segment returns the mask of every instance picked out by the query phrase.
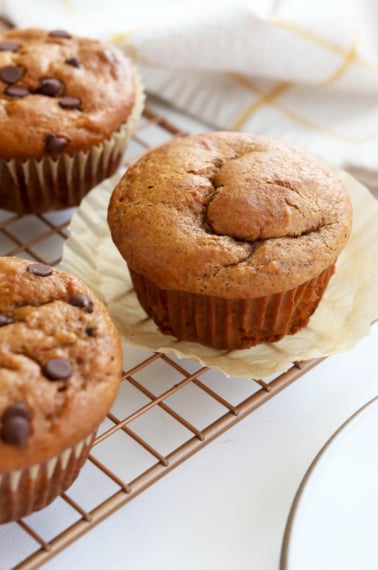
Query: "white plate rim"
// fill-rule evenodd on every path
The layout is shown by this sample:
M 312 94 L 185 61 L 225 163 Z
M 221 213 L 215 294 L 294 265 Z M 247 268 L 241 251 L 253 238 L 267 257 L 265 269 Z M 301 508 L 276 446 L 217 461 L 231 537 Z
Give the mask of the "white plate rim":
M 290 570 L 289 563 L 289 553 L 294 524 L 304 492 L 307 487 L 309 482 L 321 459 L 327 452 L 334 443 L 337 438 L 347 429 L 351 427 L 354 422 L 369 408 L 373 405 L 378 402 L 378 396 L 375 396 L 364 404 L 342 423 L 321 448 L 312 461 L 305 474 L 295 494 L 289 513 L 286 524 L 282 542 L 280 562 L 280 570 Z

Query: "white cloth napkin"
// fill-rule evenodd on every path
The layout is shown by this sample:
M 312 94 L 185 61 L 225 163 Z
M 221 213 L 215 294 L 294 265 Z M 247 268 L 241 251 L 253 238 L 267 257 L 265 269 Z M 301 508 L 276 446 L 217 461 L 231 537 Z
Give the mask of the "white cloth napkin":
M 73 33 L 102 38 L 118 45 L 138 63 L 147 91 L 206 122 L 209 128 L 241 130 L 283 137 L 320 156 L 332 164 L 369 174 L 378 171 L 378 4 L 375 0 L 320 0 L 311 3 L 300 0 L 199 1 L 149 0 L 32 0 L 3 0 L 3 12 L 15 25 L 67 29 Z

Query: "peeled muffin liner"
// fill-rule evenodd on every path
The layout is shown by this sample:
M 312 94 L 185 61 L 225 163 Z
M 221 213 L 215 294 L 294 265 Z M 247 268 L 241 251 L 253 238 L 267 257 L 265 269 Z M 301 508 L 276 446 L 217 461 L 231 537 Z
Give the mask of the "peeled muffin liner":
M 233 377 L 269 379 L 273 374 L 286 371 L 294 362 L 319 358 L 352 349 L 363 337 L 369 334 L 372 322 L 378 319 L 378 257 L 377 253 L 378 235 L 378 202 L 367 189 L 345 172 L 337 171 L 349 193 L 353 208 L 353 228 L 347 244 L 337 260 L 336 269 L 316 310 L 306 326 L 293 335 L 286 335 L 280 341 L 272 343 L 262 343 L 248 349 L 228 351 L 212 349 L 199 343 L 180 341 L 174 336 L 161 333 L 152 319 L 146 315 L 135 294 L 125 260 L 113 243 L 106 217 L 109 196 L 122 175 L 121 168 L 112 178 L 104 181 L 86 196 L 72 218 L 69 237 L 64 243 L 62 263 L 65 269 L 70 271 L 86 282 L 104 302 L 119 331 L 128 352 L 137 347 L 189 359 Z
M 19 519 L 46 506 L 69 487 L 77 477 L 82 466 L 86 460 L 95 436 L 95 431 L 73 446 L 68 448 L 60 454 L 42 463 L 30 466 L 22 469 L 18 469 L 7 472 L 0 472 L 0 523 L 8 522 Z
M 93 145 L 85 151 L 80 151 L 70 155 L 63 153 L 54 158 L 48 155 L 39 160 L 31 158 L 27 160 L 13 159 L 8 160 L 0 159 L 0 186 L 6 189 L 6 195 L 1 196 L 1 207 L 21 214 L 38 213 L 78 206 L 85 195 L 96 185 L 113 174 L 120 165 L 129 140 L 135 128 L 143 109 L 145 99 L 142 84 L 139 76 L 135 71 L 135 100 L 133 108 L 128 118 L 110 138 L 97 145 Z
M 248 348 L 264 342 L 274 342 L 289 334 L 293 334 L 305 325 L 316 308 L 334 271 L 334 263 L 318 276 L 290 290 L 262 297 L 247 299 L 225 299 L 213 296 L 173 290 L 162 290 L 144 276 L 129 269 L 134 289 L 140 303 L 148 315 L 152 317 L 162 332 L 172 335 L 181 340 L 200 343 L 219 350 L 232 350 Z

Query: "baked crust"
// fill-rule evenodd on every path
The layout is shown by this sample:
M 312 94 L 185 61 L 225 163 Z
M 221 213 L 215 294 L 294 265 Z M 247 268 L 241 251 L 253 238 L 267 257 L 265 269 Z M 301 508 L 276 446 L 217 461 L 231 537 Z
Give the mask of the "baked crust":
M 51 36 L 48 30 L 34 29 L 12 29 L 0 33 L 0 42 L 12 42 L 18 46 L 17 51 L 7 50 L 0 51 L 0 71 L 9 66 L 18 66 L 23 72 L 22 77 L 11 85 L 26 88 L 31 92 L 26 96 L 18 97 L 7 95 L 9 84 L 0 79 L 0 158 L 38 159 L 46 155 L 46 140 L 50 134 L 68 141 L 64 153 L 72 154 L 97 144 L 110 137 L 128 118 L 132 110 L 136 96 L 135 77 L 131 63 L 117 48 L 106 45 L 97 40 L 71 36 L 67 37 Z M 52 79 L 60 81 L 64 89 L 58 96 L 49 96 L 40 92 L 43 79 Z M 64 108 L 59 104 L 63 97 L 71 97 L 80 99 L 80 108 Z
M 40 276 L 29 272 L 30 261 L 4 256 L 0 261 L 0 315 L 12 322 L 0 327 L 0 431 L 4 428 L 4 412 L 17 402 L 22 402 L 30 412 L 30 434 L 22 447 L 6 443 L 0 436 L 0 473 L 44 462 L 84 439 L 94 431 L 105 416 L 118 390 L 122 366 L 122 352 L 119 336 L 104 306 L 85 285 L 72 275 L 53 268 L 50 276 Z M 72 368 L 72 373 L 67 380 L 50 380 L 43 368 L 49 360 L 57 358 L 68 362 Z M 78 303 L 73 301 L 75 295 L 84 296 L 84 303 Z
M 349 197 L 343 183 L 333 171 L 317 159 L 282 141 L 249 134 L 219 132 L 180 138 L 147 153 L 134 165 L 130 167 L 114 191 L 109 205 L 108 220 L 114 242 L 133 271 L 144 276 L 161 289 L 194 293 L 230 299 L 251 299 L 290 290 L 316 277 L 334 263 L 347 241 L 351 230 L 352 212 Z

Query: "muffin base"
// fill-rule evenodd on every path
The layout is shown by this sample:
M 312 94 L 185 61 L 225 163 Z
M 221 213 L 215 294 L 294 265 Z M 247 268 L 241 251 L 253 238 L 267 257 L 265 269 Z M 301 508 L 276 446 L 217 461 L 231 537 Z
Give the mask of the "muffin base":
M 85 195 L 95 186 L 113 174 L 120 165 L 129 140 L 143 109 L 144 103 L 143 87 L 140 79 L 135 71 L 135 102 L 131 113 L 127 121 L 120 126 L 113 136 L 99 144 L 90 146 L 86 151 L 77 152 L 71 155 L 63 153 L 55 159 L 47 155 L 39 160 L 31 158 L 26 160 L 16 159 L 0 159 L 0 208 L 22 214 L 35 214 L 78 206 Z
M 179 291 L 161 289 L 142 275 L 129 268 L 131 279 L 140 304 L 149 316 L 155 321 L 161 332 L 174 336 L 180 340 L 195 342 L 220 350 L 233 350 L 249 348 L 264 342 L 276 342 L 286 335 L 293 334 L 306 325 L 318 305 L 334 271 L 334 263 L 316 277 L 291 290 L 263 297 L 248 299 L 224 299 L 213 296 L 202 295 Z
M 0 472 L 0 523 L 4 523 L 17 520 L 37 510 L 44 508 L 69 487 L 75 480 L 90 451 L 96 432 L 94 432 L 72 447 L 68 448 L 59 455 L 43 463 L 7 472 Z

